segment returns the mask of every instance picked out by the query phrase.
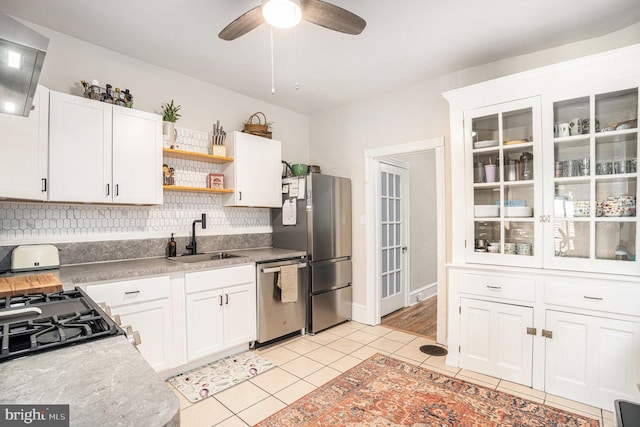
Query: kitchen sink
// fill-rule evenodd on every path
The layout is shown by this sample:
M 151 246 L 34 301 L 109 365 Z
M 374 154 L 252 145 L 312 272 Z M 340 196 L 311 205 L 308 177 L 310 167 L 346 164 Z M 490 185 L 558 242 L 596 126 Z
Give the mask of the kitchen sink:
M 188 254 L 175 257 L 169 257 L 168 259 L 172 261 L 184 263 L 193 263 L 209 261 L 216 260 L 220 260 L 240 257 L 241 256 L 225 252 L 216 252 L 214 253 L 205 253 L 201 254 L 189 255 Z

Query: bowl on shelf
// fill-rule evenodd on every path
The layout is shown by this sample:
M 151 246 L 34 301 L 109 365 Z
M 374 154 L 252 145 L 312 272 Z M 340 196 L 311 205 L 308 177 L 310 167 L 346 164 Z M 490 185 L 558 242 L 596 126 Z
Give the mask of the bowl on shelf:
M 505 217 L 533 217 L 533 208 L 525 206 L 509 206 L 505 208 Z
M 574 216 L 577 217 L 588 217 L 590 214 L 590 201 L 586 200 L 582 201 L 575 201 L 573 202 L 574 208 Z
M 499 205 L 474 205 L 474 217 L 499 217 Z

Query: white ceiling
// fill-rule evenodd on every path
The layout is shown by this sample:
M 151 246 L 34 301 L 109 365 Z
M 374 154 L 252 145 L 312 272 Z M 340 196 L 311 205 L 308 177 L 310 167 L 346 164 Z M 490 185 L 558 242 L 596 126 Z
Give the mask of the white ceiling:
M 0 0 L 0 10 L 10 15 L 30 21 L 156 65 L 306 114 L 311 113 L 462 69 L 602 35 L 640 22 L 639 0 L 334 0 L 330 2 L 358 14 L 368 22 L 365 30 L 358 36 L 344 35 L 303 21 L 295 30 L 274 30 L 275 66 L 275 94 L 271 95 L 270 29 L 266 23 L 237 40 L 229 42 L 218 39 L 217 34 L 231 21 L 261 2 L 254 0 Z

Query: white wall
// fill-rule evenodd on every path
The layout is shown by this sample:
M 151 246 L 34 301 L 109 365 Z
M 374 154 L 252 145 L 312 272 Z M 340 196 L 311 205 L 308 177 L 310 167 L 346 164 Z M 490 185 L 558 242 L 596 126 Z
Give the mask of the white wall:
M 97 79 L 101 85 L 108 83 L 123 89 L 128 87 L 134 96 L 134 108 L 140 110 L 161 113 L 161 105 L 173 99 L 181 106 L 181 116 L 176 126 L 205 132 L 209 131 L 218 119 L 227 130 L 241 130 L 243 122 L 254 112 L 263 111 L 270 122 L 274 122 L 273 138 L 282 141 L 283 158 L 305 163 L 309 161 L 308 141 L 309 133 L 307 116 L 211 84 L 123 55 L 29 22 L 25 22 L 28 26 L 50 38 L 50 42 L 41 77 L 40 84 L 56 91 L 78 95 L 82 94 L 80 80 Z
M 447 141 L 447 206 L 450 206 L 450 164 L 453 168 L 463 163 L 463 159 L 450 159 L 448 104 L 440 94 L 445 91 L 494 78 L 543 66 L 640 42 L 640 23 L 619 31 L 599 38 L 571 44 L 560 47 L 504 60 L 471 69 L 461 71 L 312 115 L 310 119 L 310 156 L 314 163 L 320 165 L 324 172 L 352 178 L 353 216 L 353 303 L 365 306 L 367 293 L 365 256 L 366 240 L 364 219 L 365 205 L 365 193 L 364 150 L 444 136 Z M 447 216 L 447 230 L 450 231 L 450 212 Z M 447 245 L 450 249 L 450 233 L 447 232 Z

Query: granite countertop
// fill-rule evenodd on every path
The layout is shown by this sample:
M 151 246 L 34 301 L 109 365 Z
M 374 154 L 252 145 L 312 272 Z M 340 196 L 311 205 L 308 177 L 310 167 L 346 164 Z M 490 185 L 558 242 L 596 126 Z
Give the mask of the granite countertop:
M 179 401 L 177 397 L 123 336 L 116 336 L 75 345 L 0 363 L 0 403 L 5 404 L 69 404 L 70 426 L 144 426 L 179 426 Z
M 297 257 L 306 255 L 306 252 L 297 250 L 273 248 L 261 248 L 257 249 L 225 250 L 224 253 L 231 253 L 239 256 L 231 258 L 190 263 L 176 262 L 163 257 L 138 259 L 69 265 L 63 265 L 59 269 L 27 272 L 18 274 L 27 274 L 50 273 L 57 275 L 65 290 L 72 289 L 78 285 L 95 282 L 124 280 L 139 277 L 173 274 L 265 261 L 277 259 Z

